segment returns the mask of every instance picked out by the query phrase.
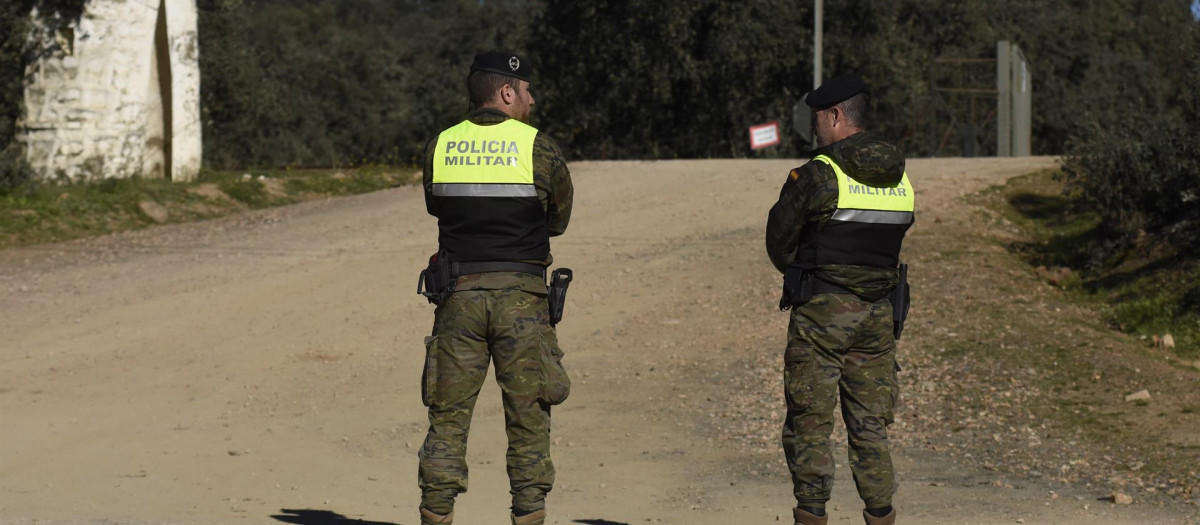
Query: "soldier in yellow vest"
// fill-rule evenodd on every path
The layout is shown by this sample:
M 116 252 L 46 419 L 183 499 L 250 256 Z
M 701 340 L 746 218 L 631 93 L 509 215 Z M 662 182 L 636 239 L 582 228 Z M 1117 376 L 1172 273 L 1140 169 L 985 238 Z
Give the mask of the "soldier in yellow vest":
M 834 459 L 829 448 L 836 402 L 840 399 L 848 434 L 850 467 L 865 508 L 863 515 L 867 525 L 891 525 L 897 516 L 891 502 L 896 486 L 887 433 L 897 398 L 896 342 L 906 309 L 907 293 L 899 263 L 902 240 L 913 221 L 914 194 L 905 172 L 905 156 L 893 145 L 865 129 L 870 97 L 861 78 L 851 74 L 829 81 L 808 95 L 805 102 L 813 108 L 817 148 L 809 162 L 791 171 L 768 217 L 765 246 L 772 262 L 785 276 L 781 309 L 791 309 L 784 375 L 787 410 L 782 439 L 797 501 L 794 516 L 796 525 L 825 525 L 829 519 L 824 509 L 834 485 Z
M 565 400 L 570 388 L 547 302 L 546 268 L 551 264 L 550 237 L 563 234 L 569 222 L 573 193 L 570 176 L 561 152 L 551 139 L 528 124 L 534 99 L 530 90 L 531 66 L 527 58 L 509 53 L 488 52 L 476 55 L 467 82 L 473 110 L 464 121 L 442 132 L 426 146 L 423 180 L 427 211 L 438 219 L 439 252 L 431 262 L 431 271 L 438 263 L 450 279 L 430 296 L 437 304 L 432 335 L 427 338 L 422 390 L 423 403 L 428 406 L 429 432 L 419 452 L 420 517 L 422 525 L 451 524 L 456 496 L 467 490 L 466 443 L 472 412 L 490 363 L 494 363 L 502 394 L 508 439 L 507 466 L 512 497 L 511 520 L 516 525 L 542 525 L 546 517 L 545 499 L 554 482 L 554 468 L 550 458 L 550 407 Z

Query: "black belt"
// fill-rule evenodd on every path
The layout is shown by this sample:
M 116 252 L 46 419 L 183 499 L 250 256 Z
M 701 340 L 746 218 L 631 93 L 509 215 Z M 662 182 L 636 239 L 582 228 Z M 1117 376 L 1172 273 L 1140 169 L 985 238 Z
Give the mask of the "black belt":
M 505 261 L 495 261 L 493 262 L 457 262 L 451 263 L 451 271 L 454 276 L 470 274 L 494 272 L 513 272 L 530 274 L 545 278 L 546 267 L 536 264 Z
M 848 289 L 818 278 L 815 278 L 812 283 L 812 294 L 829 293 L 854 294 L 854 292 Z

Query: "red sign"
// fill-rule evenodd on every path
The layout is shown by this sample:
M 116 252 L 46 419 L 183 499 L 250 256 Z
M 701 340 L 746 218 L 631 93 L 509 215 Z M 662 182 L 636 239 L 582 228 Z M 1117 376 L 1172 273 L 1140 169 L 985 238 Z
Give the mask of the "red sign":
M 749 127 L 750 147 L 755 150 L 779 144 L 780 140 L 779 130 L 777 121 L 773 121 L 765 124 Z

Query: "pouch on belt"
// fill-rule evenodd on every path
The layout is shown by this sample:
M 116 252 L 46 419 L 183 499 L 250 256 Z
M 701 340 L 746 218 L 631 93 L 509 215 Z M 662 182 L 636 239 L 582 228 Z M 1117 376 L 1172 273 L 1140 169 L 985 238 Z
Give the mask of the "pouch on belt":
M 901 264 L 899 267 L 899 279 L 898 283 L 889 296 L 893 312 L 893 328 L 894 338 L 898 340 L 904 328 L 904 324 L 908 315 L 910 303 L 910 290 L 907 280 L 908 264 Z
M 421 271 L 418 283 L 417 293 L 426 297 L 429 303 L 437 305 L 453 292 L 456 278 L 453 274 L 450 259 L 447 250 L 441 249 L 430 257 L 427 268 Z

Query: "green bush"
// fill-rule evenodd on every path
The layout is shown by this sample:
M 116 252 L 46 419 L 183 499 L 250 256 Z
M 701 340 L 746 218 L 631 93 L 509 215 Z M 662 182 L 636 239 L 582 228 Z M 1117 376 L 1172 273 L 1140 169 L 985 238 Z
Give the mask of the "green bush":
M 1137 90 L 1114 93 L 1113 101 L 1120 107 L 1116 112 L 1096 115 L 1081 125 L 1072 141 L 1064 166 L 1068 182 L 1083 195 L 1102 216 L 1107 226 L 1119 234 L 1114 246 L 1127 246 L 1142 231 L 1165 240 L 1185 254 L 1200 254 L 1200 108 L 1200 93 L 1195 89 L 1200 83 L 1200 49 L 1198 49 L 1180 83 L 1181 90 L 1157 103 Z M 1200 47 L 1200 37 L 1192 37 L 1193 41 Z
M 198 0 L 205 166 L 213 169 L 340 167 L 368 164 L 419 164 L 425 140 L 464 116 L 467 105 L 464 76 L 475 51 L 488 48 L 520 48 L 529 26 L 509 13 L 523 12 L 537 1 L 527 0 L 418 2 L 414 0 L 257 0 Z

